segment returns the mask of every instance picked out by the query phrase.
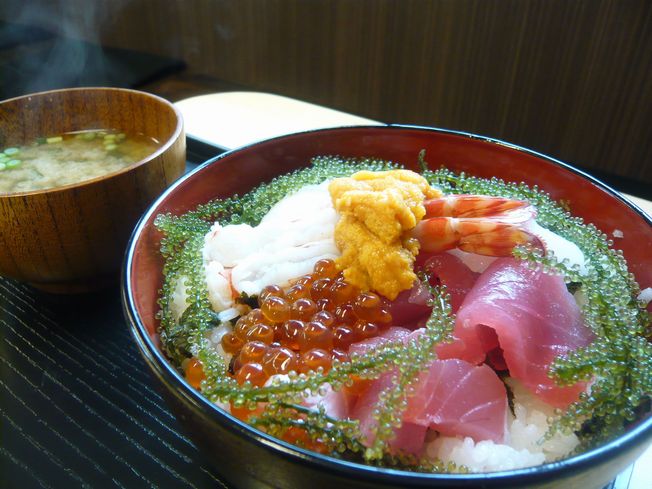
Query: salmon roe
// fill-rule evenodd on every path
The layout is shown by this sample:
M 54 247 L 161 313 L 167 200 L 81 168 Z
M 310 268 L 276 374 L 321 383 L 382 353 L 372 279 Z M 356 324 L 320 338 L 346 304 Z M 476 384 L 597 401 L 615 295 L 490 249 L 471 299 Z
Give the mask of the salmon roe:
M 202 365 L 196 357 L 191 357 L 188 361 L 185 366 L 185 377 L 189 384 L 195 389 L 199 389 L 201 381 L 205 379 L 205 376 Z
M 222 337 L 222 348 L 234 356 L 231 366 L 232 373 L 240 384 L 248 382 L 255 386 L 263 386 L 270 376 L 289 372 L 308 373 L 320 368 L 328 372 L 334 361 L 345 362 L 350 360 L 348 353 L 349 346 L 353 343 L 379 335 L 392 321 L 385 299 L 372 292 L 362 292 L 356 287 L 346 282 L 333 260 L 320 260 L 314 265 L 313 273 L 297 278 L 286 290 L 277 285 L 268 285 L 258 296 L 260 307 L 239 318 L 232 333 L 228 333 Z

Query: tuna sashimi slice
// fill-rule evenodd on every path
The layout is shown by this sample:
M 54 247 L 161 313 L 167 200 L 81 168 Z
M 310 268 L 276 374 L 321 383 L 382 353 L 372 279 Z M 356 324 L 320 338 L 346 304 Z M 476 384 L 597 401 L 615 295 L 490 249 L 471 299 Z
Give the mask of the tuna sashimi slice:
M 349 348 L 349 353 L 352 354 L 357 353 L 361 354 L 374 349 L 390 341 L 402 340 L 408 337 L 411 333 L 411 331 L 402 327 L 390 327 L 378 336 L 351 344 Z
M 423 252 L 418 255 L 414 268 L 420 268 L 426 272 L 431 278 L 432 285 L 445 285 L 450 296 L 452 309 L 454 313 L 458 310 L 467 294 L 473 286 L 480 274 L 474 272 L 458 257 L 449 253 L 445 253 L 431 254 Z
M 379 393 L 392 386 L 392 379 L 396 375 L 395 371 L 385 373 L 368 385 L 358 398 L 350 414 L 350 418 L 359 420 L 359 427 L 363 437 L 364 445 L 371 446 L 374 441 L 374 429 L 377 423 L 373 416 L 378 400 Z M 394 453 L 401 452 L 408 453 L 420 456 L 423 449 L 427 425 L 411 423 L 403 423 L 395 432 L 394 437 L 389 443 L 390 451 Z
M 496 347 L 496 340 L 502 350 L 505 362 L 511 376 L 519 380 L 532 392 L 546 402 L 557 407 L 565 407 L 577 399 L 586 386 L 582 383 L 560 388 L 547 374 L 555 358 L 588 344 L 593 340 L 593 334 L 583 323 L 579 307 L 567 289 L 561 277 L 533 270 L 525 263 L 512 258 L 505 258 L 494 261 L 480 277 L 466 297 L 457 314 L 454 333 L 455 343 L 437 346 L 439 358 L 459 358 L 474 363 L 481 363 L 488 352 Z
M 431 308 L 429 302 L 432 296 L 429 290 L 418 278 L 414 283 L 411 289 L 405 290 L 399 293 L 395 299 L 388 304 L 390 314 L 392 315 L 392 321 L 395 326 L 399 326 L 414 330 L 418 324 L 428 318 L 431 312 Z
M 450 294 L 452 310 L 456 312 L 470 289 L 478 278 L 479 274 L 472 271 L 460 258 L 449 253 L 433 253 L 421 252 L 417 257 L 415 263 L 415 270 L 426 272 L 430 278 L 431 285 L 446 285 L 448 293 Z M 430 290 L 417 279 L 412 288 L 401 292 L 395 299 L 389 303 L 389 310 L 392 316 L 394 325 L 414 330 L 424 325 L 431 312 L 429 302 L 432 297 Z
M 477 441 L 488 439 L 501 444 L 505 439 L 508 405 L 505 386 L 492 369 L 486 365 L 477 366 L 459 359 L 433 360 L 428 370 L 421 373 L 415 388 L 415 395 L 409 399 L 408 406 L 404 416 L 404 422 L 429 426 L 444 435 L 451 436 L 468 436 Z
M 320 393 L 308 397 L 303 401 L 303 405 L 316 410 L 321 407 L 327 415 L 336 419 L 344 419 L 348 417 L 353 405 L 355 398 L 343 390 L 334 391 L 329 384 L 325 384 L 320 390 Z
M 424 442 L 426 430 L 432 428 L 451 436 L 469 436 L 478 441 L 488 439 L 500 442 L 504 440 L 507 414 L 507 400 L 505 387 L 492 369 L 485 365 L 476 366 L 462 360 L 432 360 L 417 379 L 400 427 L 396 430 L 394 439 L 390 443 L 390 449 L 394 452 L 400 451 L 420 455 Z M 373 414 L 378 402 L 379 393 L 391 386 L 397 371 L 390 371 L 375 380 L 367 383 L 359 395 L 350 414 L 351 418 L 360 420 L 360 430 L 365 437 L 365 443 L 371 444 L 376 423 Z M 404 329 L 392 328 L 391 336 L 406 343 L 421 334 L 424 330 L 417 330 L 408 335 Z M 362 352 L 383 342 L 378 340 L 372 344 L 368 340 L 352 346 L 352 350 Z
M 384 344 L 390 341 L 404 340 L 411 334 L 410 330 L 400 327 L 391 327 L 382 332 L 379 336 L 367 339 L 350 345 L 349 350 L 349 354 L 362 354 L 375 349 Z M 358 396 L 366 391 L 376 380 L 358 379 L 350 385 L 344 386 L 342 390 L 348 398 L 350 405 L 354 405 Z

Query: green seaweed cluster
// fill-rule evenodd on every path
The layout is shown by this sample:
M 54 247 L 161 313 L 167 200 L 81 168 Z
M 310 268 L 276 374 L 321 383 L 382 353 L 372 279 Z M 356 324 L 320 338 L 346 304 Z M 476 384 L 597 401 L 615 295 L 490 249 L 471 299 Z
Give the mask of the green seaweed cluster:
M 243 195 L 212 201 L 182 216 L 159 215 L 154 223 L 162 233 L 161 252 L 165 259 L 164 282 L 159 301 L 160 336 L 166 353 L 180 369 L 184 359 L 194 356 L 200 359 L 206 377 L 201 386 L 202 393 L 212 401 L 252 410 L 249 423 L 279 438 L 290 428 L 300 428 L 330 454 L 380 466 L 426 471 L 464 471 L 462 467 L 390 453 L 388 446 L 404 411 L 412 384 L 434 355 L 433 346 L 449 338 L 455 321 L 445 289 L 433 289 L 433 309 L 424 334 L 406 347 L 402 342 L 389 341 L 369 352 L 352 355 L 351 362 L 335 362 L 327 373 L 319 370 L 308 375 L 291 372 L 288 377 L 258 388 L 246 383 L 240 386 L 228 373 L 228 367 L 207 338 L 207 334 L 220 322 L 211 309 L 203 271 L 202 249 L 205 235 L 215 221 L 225 224 L 245 223 L 256 225 L 274 204 L 293 191 L 307 185 L 365 170 L 379 171 L 398 167 L 394 163 L 373 159 L 344 159 L 337 157 L 316 157 L 310 167 L 276 178 Z M 593 379 L 591 390 L 556 419 L 555 429 L 579 432 L 583 449 L 619 433 L 627 423 L 634 422 L 652 392 L 652 347 L 645 337 L 649 316 L 636 299 L 639 289 L 620 252 L 611 248 L 612 243 L 599 230 L 575 217 L 539 189 L 494 179 L 481 179 L 444 170 L 432 171 L 424 169 L 424 177 L 445 192 L 497 195 L 527 200 L 537 208 L 539 223 L 577 244 L 588 258 L 588 270 L 585 274 L 532 248 L 522 247 L 515 250 L 515 255 L 545 269 L 561 273 L 585 297 L 583 312 L 587 323 L 598 337 L 594 343 L 556 361 L 550 374 L 560 385 Z M 322 410 L 310 410 L 301 405 L 307 395 L 323 392 L 326 387 L 336 390 L 351 384 L 352 378 L 375 379 L 384 374 L 393 376 L 394 384 L 380 393 L 374 416 L 371 441 L 365 445 L 357 421 L 332 419 Z M 186 290 L 188 307 L 178 320 L 172 314 L 171 300 L 180 280 Z

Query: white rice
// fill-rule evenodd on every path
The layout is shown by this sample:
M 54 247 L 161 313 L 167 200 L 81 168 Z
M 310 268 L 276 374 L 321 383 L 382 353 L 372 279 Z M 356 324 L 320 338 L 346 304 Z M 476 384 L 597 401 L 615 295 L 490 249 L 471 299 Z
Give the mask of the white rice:
M 637 297 L 637 300 L 643 303 L 644 306 L 647 306 L 652 300 L 652 287 L 647 287 L 641 291 Z
M 219 354 L 224 358 L 226 364 L 228 365 L 231 359 L 232 355 L 226 352 L 223 348 L 221 342 L 222 337 L 228 333 L 232 331 L 232 327 L 231 323 L 227 321 L 214 328 L 209 334 L 209 339 L 213 345 L 214 349 Z
M 580 274 L 587 275 L 586 260 L 584 254 L 576 244 L 545 228 L 534 222 L 528 230 L 537 236 L 543 243 L 547 255 L 553 255 L 560 262 L 565 262 L 570 266 L 578 268 Z
M 187 282 L 188 278 L 187 276 L 180 276 L 177 280 L 169 303 L 170 311 L 176 322 L 178 322 L 181 316 L 188 306 Z
M 497 444 L 492 441 L 482 441 L 475 443 L 469 436 L 463 439 L 451 437 L 441 437 L 427 445 L 427 455 L 432 458 L 438 458 L 446 462 L 451 461 L 458 466 L 465 466 L 472 472 L 485 472 L 505 470 L 511 470 L 517 468 L 539 465 L 545 461 L 545 456 L 540 453 L 532 453 L 525 449 L 517 450 L 508 445 Z

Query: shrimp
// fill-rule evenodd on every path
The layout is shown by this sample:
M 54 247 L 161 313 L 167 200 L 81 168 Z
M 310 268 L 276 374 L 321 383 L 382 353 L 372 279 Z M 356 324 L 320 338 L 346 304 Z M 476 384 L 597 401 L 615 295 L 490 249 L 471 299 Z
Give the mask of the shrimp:
M 515 246 L 528 243 L 538 246 L 542 246 L 541 240 L 534 234 L 528 230 L 529 223 L 533 222 L 536 214 L 534 207 L 524 201 L 479 195 L 449 195 L 444 197 L 431 199 L 424 202 L 426 214 L 413 230 L 411 235 L 418 240 L 423 251 L 435 253 L 457 248 L 467 252 L 490 256 L 509 256 Z

